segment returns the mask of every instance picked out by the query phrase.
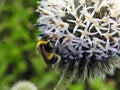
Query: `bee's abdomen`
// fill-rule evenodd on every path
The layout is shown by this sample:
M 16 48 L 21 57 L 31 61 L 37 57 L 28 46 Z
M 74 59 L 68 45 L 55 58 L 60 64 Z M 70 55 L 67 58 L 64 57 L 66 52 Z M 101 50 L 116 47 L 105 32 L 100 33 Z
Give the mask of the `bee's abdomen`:
M 54 55 L 49 62 L 51 64 L 55 64 L 57 62 L 58 58 L 58 57 Z

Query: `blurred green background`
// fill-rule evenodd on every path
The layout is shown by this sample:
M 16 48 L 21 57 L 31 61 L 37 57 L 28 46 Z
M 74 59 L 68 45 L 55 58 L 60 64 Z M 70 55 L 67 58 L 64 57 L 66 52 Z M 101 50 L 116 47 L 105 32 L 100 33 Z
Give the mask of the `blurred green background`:
M 34 83 L 38 88 L 38 90 L 52 90 L 52 89 L 56 84 L 59 78 L 53 71 L 48 72 L 50 71 L 46 68 L 46 66 L 43 60 L 36 50 L 37 37 L 38 33 L 39 35 L 38 28 L 34 27 L 35 22 L 36 23 L 39 16 L 40 15 L 34 11 L 37 9 L 37 0 L 0 0 L 0 90 L 10 90 L 10 89 L 14 83 L 15 83 L 22 80 L 28 80 Z M 71 85 L 70 86 L 68 90 L 120 90 L 120 70 L 117 70 L 114 76 L 110 77 L 109 75 L 107 79 L 108 80 L 103 81 L 96 79 L 95 81 L 88 83 L 75 84 Z

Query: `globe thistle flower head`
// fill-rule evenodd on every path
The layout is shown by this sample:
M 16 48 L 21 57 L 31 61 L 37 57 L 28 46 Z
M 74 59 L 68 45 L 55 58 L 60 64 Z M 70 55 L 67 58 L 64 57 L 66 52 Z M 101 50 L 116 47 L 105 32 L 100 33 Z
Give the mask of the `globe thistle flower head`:
M 20 81 L 16 83 L 15 83 L 11 89 L 12 90 L 38 90 L 36 86 L 32 83 L 28 81 Z
M 106 75 L 107 74 L 108 74 L 112 75 L 115 69 L 115 68 L 119 68 L 120 64 L 120 29 L 120 0 L 41 0 L 40 4 L 37 10 L 40 14 L 40 16 L 38 20 L 39 24 L 45 24 L 42 26 L 40 26 L 40 29 L 41 33 L 47 35 L 51 37 L 52 35 L 52 39 L 47 39 L 50 40 L 54 45 L 54 53 L 56 53 L 61 56 L 61 60 L 54 65 L 54 67 L 61 71 L 62 75 L 66 77 L 72 77 L 73 80 L 78 81 L 83 81 L 86 79 L 91 79 L 91 80 L 97 77 L 104 79 Z

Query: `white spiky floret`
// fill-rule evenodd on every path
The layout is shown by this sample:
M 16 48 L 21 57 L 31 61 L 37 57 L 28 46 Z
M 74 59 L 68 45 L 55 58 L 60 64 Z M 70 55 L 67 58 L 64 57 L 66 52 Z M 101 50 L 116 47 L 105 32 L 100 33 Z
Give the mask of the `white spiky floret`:
M 60 47 L 61 52 L 65 52 L 63 51 L 65 50 L 62 51 L 61 48 L 67 46 L 67 47 L 71 52 L 72 54 L 77 55 L 81 58 L 85 57 L 85 59 L 91 59 L 94 57 L 95 60 L 110 60 L 110 58 L 119 57 L 120 53 L 120 0 L 41 0 L 40 5 L 37 10 L 37 12 L 40 12 L 40 17 L 37 21 L 41 24 L 45 24 L 46 26 L 41 27 L 41 29 L 42 33 L 50 35 L 52 34 L 56 34 L 57 38 L 57 40 L 55 37 L 56 42 L 55 45 L 58 49 Z M 63 40 L 63 42 L 58 45 L 59 42 L 61 37 L 65 37 L 68 39 Z

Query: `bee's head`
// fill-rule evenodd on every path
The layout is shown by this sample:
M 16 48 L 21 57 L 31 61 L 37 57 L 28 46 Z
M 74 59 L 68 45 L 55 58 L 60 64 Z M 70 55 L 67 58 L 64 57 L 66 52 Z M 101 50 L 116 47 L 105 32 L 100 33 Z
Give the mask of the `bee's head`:
M 39 34 L 38 37 L 39 41 L 40 40 L 48 41 L 49 43 L 49 41 L 53 43 L 56 41 L 57 37 L 57 35 L 55 34 L 47 35 L 49 34 Z
M 46 34 L 39 34 L 38 37 L 39 40 L 48 40 L 49 36 Z

